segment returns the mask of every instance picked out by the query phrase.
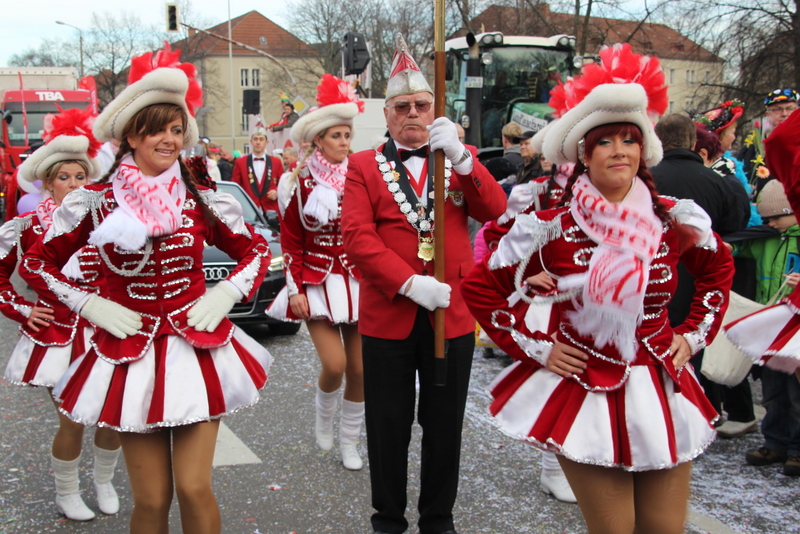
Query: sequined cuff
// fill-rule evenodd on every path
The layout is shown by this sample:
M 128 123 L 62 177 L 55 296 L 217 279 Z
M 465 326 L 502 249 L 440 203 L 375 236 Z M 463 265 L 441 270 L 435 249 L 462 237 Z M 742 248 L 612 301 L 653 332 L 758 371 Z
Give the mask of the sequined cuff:
M 516 320 L 512 314 L 502 310 L 497 310 L 492 315 L 491 323 L 496 329 L 507 331 L 520 349 L 530 358 L 538 363 L 544 368 L 547 364 L 549 357 L 554 345 L 552 341 L 541 340 L 530 337 L 526 335 L 514 328 Z M 501 316 L 505 317 L 506 324 L 502 324 L 497 320 Z
M 699 331 L 695 331 L 682 334 L 684 338 L 689 346 L 692 357 L 696 354 L 706 346 L 705 335 Z

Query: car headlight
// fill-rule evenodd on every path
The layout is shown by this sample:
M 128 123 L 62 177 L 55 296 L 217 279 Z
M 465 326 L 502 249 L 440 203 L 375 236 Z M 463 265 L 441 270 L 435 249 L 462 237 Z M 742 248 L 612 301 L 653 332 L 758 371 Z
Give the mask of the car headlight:
M 269 268 L 271 272 L 283 270 L 284 264 L 282 256 L 272 257 Z

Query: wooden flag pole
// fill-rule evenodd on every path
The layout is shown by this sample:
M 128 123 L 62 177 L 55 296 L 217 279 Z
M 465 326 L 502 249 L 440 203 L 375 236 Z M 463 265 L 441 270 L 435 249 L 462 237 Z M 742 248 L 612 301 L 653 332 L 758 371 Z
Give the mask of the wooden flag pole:
M 445 156 L 443 150 L 436 150 L 434 156 L 434 212 L 435 220 L 433 232 L 434 238 L 434 275 L 437 281 L 445 284 L 445 207 L 444 172 Z M 435 10 L 434 33 L 435 46 L 434 50 L 435 78 L 434 110 L 436 118 L 445 116 L 446 100 L 445 88 L 446 66 L 446 53 L 444 49 L 445 37 L 445 0 L 435 0 Z M 434 371 L 434 385 L 446 385 L 447 370 L 445 340 L 445 308 L 437 308 L 434 313 L 435 352 Z

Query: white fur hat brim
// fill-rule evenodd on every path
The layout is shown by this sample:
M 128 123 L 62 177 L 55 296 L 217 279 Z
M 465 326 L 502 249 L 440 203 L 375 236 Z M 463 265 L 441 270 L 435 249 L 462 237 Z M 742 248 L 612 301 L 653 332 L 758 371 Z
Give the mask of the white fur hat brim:
M 536 153 L 542 153 L 542 148 L 545 137 L 547 136 L 550 128 L 554 121 L 552 121 L 536 132 L 536 133 L 531 139 L 531 146 Z
M 20 188 L 29 193 L 39 191 L 31 184 L 37 180 L 44 180 L 48 169 L 55 164 L 66 161 L 82 161 L 86 163 L 88 168 L 88 174 L 87 178 L 91 180 L 99 178 L 101 174 L 101 166 L 97 159 L 89 157 L 87 153 L 89 149 L 89 138 L 82 136 L 60 135 L 33 152 L 20 166 L 18 170 L 18 176 L 22 179 L 18 181 Z
M 122 132 L 125 126 L 137 112 L 150 105 L 167 103 L 179 105 L 187 115 L 187 126 L 184 138 L 184 147 L 191 147 L 198 143 L 199 136 L 196 121 L 189 111 L 185 99 L 189 84 L 186 74 L 178 68 L 158 68 L 146 74 L 140 79 L 127 87 L 110 103 L 96 119 L 94 125 L 94 136 L 101 141 L 109 141 L 113 140 L 122 141 Z
M 357 104 L 353 102 L 333 104 L 320 107 L 306 114 L 295 122 L 291 130 L 291 138 L 293 142 L 299 144 L 303 142 L 313 142 L 316 136 L 325 130 L 333 126 L 346 125 L 351 127 L 351 139 L 354 134 L 353 127 L 353 119 L 359 113 Z
M 559 119 L 550 124 L 542 144 L 542 152 L 547 159 L 558 165 L 578 161 L 578 141 L 594 128 L 605 124 L 618 123 L 633 123 L 641 130 L 643 137 L 642 157 L 647 167 L 651 167 L 660 162 L 663 156 L 662 145 L 655 133 L 653 125 L 647 113 L 647 94 L 640 84 L 604 84 L 596 87 L 578 104 Z

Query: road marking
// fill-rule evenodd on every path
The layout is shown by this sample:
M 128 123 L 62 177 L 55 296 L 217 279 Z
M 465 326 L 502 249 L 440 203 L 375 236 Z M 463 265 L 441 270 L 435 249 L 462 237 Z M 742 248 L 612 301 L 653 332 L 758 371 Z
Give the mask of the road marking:
M 236 436 L 232 430 L 223 423 L 220 423 L 213 461 L 213 467 L 222 466 L 261 463 L 263 462 Z

